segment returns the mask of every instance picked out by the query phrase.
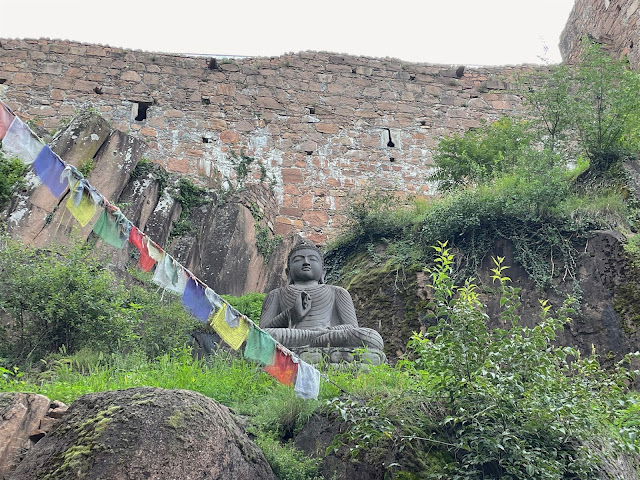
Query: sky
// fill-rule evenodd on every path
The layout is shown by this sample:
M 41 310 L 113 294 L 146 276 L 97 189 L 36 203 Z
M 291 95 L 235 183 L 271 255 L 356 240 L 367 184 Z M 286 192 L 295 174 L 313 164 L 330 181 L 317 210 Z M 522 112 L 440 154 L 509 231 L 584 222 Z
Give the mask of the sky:
M 318 2 L 283 0 L 176 0 L 108 0 L 100 2 L 69 0 L 14 0 L 4 2 L 0 8 L 0 38 L 41 38 L 62 39 L 156 52 L 232 56 L 275 56 L 309 50 L 375 57 L 390 57 L 409 62 L 468 65 L 505 65 L 527 63 L 559 63 L 561 59 L 558 47 L 559 38 L 575 0 L 325 0 Z

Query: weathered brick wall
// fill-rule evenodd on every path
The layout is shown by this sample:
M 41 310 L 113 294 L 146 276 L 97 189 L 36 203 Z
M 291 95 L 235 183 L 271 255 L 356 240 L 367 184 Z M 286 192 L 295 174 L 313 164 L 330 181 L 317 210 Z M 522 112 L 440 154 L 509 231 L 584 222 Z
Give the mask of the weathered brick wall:
M 575 0 L 574 6 L 560 39 L 560 48 L 563 60 L 572 63 L 576 61 L 580 54 L 580 44 L 583 37 L 587 36 L 602 44 L 617 57 L 626 55 L 634 69 L 640 67 L 640 0 Z
M 274 230 L 277 234 L 297 230 L 323 243 L 343 218 L 340 213 L 348 195 L 374 182 L 407 194 L 430 195 L 434 186 L 424 181 L 430 170 L 433 150 L 442 136 L 480 125 L 481 120 L 492 120 L 521 110 L 521 99 L 508 91 L 505 80 L 515 72 L 533 67 L 470 68 L 406 63 L 393 59 L 380 59 L 308 52 L 272 58 L 252 58 L 225 60 L 146 52 L 56 40 L 0 40 L 0 97 L 26 120 L 32 119 L 50 131 L 82 109 L 94 108 L 116 128 L 145 140 L 149 148 L 145 156 L 171 171 L 186 174 L 205 185 L 215 186 L 222 176 L 235 177 L 229 152 L 242 152 L 261 161 L 276 181 L 275 190 L 280 211 Z M 146 119 L 135 120 L 146 105 Z

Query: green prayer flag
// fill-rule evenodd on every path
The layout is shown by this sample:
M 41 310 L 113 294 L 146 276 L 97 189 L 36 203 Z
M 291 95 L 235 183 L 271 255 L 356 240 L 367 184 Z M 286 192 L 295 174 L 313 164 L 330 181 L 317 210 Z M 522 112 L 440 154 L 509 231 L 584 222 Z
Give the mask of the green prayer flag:
M 257 328 L 251 328 L 246 343 L 244 353 L 245 357 L 259 362 L 264 365 L 273 365 L 275 356 L 276 346 L 276 341 L 266 332 Z
M 101 212 L 101 214 L 92 231 L 107 243 L 117 248 L 123 248 L 127 241 L 127 239 L 123 234 L 119 228 L 113 217 L 109 215 L 106 209 Z

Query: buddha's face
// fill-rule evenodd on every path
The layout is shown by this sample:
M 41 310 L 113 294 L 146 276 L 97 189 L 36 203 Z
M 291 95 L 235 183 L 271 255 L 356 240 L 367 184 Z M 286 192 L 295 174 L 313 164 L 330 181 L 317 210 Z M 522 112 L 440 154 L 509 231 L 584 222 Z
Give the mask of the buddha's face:
M 320 282 L 323 274 L 323 261 L 318 252 L 312 249 L 303 248 L 294 252 L 289 259 L 289 272 L 292 282 L 292 283 L 301 282 L 306 282 L 315 281 Z

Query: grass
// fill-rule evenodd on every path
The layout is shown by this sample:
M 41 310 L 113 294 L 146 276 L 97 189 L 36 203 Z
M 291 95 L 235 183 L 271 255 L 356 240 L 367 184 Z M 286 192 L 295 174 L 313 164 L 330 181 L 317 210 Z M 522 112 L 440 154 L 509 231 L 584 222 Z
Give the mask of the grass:
M 235 413 L 249 416 L 249 432 L 253 435 L 278 478 L 289 480 L 314 480 L 318 478 L 318 460 L 308 458 L 293 446 L 292 440 L 313 414 L 344 390 L 359 398 L 368 398 L 372 395 L 378 395 L 388 389 L 401 389 L 408 378 L 388 366 L 372 367 L 366 371 L 350 370 L 329 373 L 330 382 L 322 381 L 319 400 L 302 400 L 296 396 L 292 387 L 282 385 L 266 373 L 256 364 L 245 360 L 236 353 L 224 349 L 206 360 L 194 359 L 189 348 L 175 350 L 150 361 L 142 351 L 125 354 L 104 354 L 85 349 L 68 356 L 64 350 L 41 361 L 41 371 L 20 371 L 17 367 L 11 370 L 0 367 L 0 392 L 22 392 L 37 393 L 68 404 L 84 394 L 144 386 L 168 389 L 184 389 L 198 392 L 231 408 Z M 175 425 L 180 419 L 171 418 Z

